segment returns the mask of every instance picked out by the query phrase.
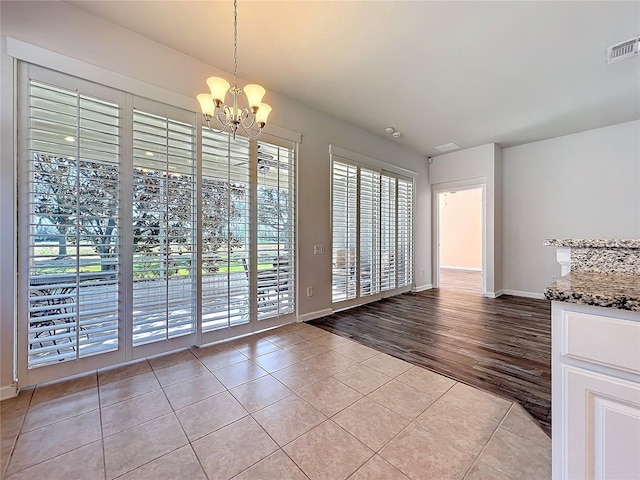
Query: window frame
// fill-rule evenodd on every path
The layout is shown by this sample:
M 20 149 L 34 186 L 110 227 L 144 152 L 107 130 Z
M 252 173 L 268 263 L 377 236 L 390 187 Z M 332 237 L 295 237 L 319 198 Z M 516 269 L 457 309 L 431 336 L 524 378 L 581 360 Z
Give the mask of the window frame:
M 391 296 L 410 291 L 415 288 L 414 272 L 415 220 L 415 197 L 417 173 L 332 145 L 330 149 L 331 187 L 331 234 L 332 270 L 332 307 L 334 311 L 376 301 Z M 357 170 L 357 188 L 356 195 L 357 209 L 355 217 L 356 221 L 355 274 L 355 295 L 349 298 L 341 299 L 334 294 L 334 277 L 333 273 L 336 266 L 334 260 L 336 253 L 334 249 L 334 168 L 335 162 L 348 165 Z M 411 215 L 410 220 L 410 235 L 408 235 L 410 256 L 408 270 L 410 274 L 405 284 L 397 286 L 399 277 L 396 257 L 394 267 L 394 284 L 391 288 L 383 289 L 382 254 L 382 186 L 384 178 L 394 179 L 395 183 L 394 191 L 395 205 L 393 216 L 395 233 L 394 252 L 397 256 L 398 244 L 398 185 L 400 181 L 411 185 L 410 201 L 408 209 Z M 377 279 L 379 288 L 377 292 L 365 294 L 361 285 L 362 277 L 361 265 L 362 235 L 361 221 L 362 185 L 361 174 L 363 170 L 369 172 L 376 172 L 379 176 L 380 194 L 378 199 L 381 203 L 378 210 L 379 222 L 377 233 L 379 251 Z
M 281 325 L 295 320 L 297 312 L 297 171 L 299 143 L 300 136 L 293 133 L 282 139 L 264 132 L 259 141 L 290 149 L 293 163 L 291 183 L 294 187 L 292 206 L 292 276 L 294 287 L 292 311 L 257 321 L 256 270 L 250 271 L 252 288 L 250 292 L 251 318 L 246 328 L 233 328 L 215 332 L 202 332 L 201 244 L 202 240 L 201 226 L 202 202 L 199 196 L 202 191 L 202 117 L 196 113 L 97 83 L 19 60 L 17 67 L 18 170 L 16 174 L 18 202 L 17 229 L 17 254 L 18 280 L 16 312 L 17 364 L 21 387 L 129 361 L 191 345 L 200 345 Z M 29 154 L 29 87 L 31 79 L 63 89 L 101 98 L 113 98 L 120 110 L 119 135 L 120 140 L 118 165 L 120 174 L 118 185 L 119 198 L 118 215 L 119 220 L 118 281 L 118 349 L 78 361 L 62 362 L 29 369 L 28 358 L 29 313 L 25 308 L 29 301 L 29 279 L 28 242 L 23 241 L 29 236 L 26 206 L 30 195 L 28 170 L 32 160 Z M 195 285 L 195 331 L 181 336 L 134 347 L 131 314 L 133 310 L 133 224 L 133 180 L 131 174 L 134 165 L 133 114 L 134 109 L 153 114 L 167 114 L 169 118 L 191 124 L 193 129 L 195 186 L 193 206 L 197 225 L 195 236 Z M 250 241 L 247 247 L 251 251 L 252 263 L 256 265 L 258 233 L 256 226 L 257 152 L 258 141 L 251 140 L 250 154 L 251 176 L 250 182 L 252 209 Z M 287 134 L 286 129 L 274 129 Z

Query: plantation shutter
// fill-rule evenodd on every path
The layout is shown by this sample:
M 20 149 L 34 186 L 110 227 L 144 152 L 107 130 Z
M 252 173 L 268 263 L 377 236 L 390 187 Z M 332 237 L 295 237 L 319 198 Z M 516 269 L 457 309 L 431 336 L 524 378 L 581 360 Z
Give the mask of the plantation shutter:
M 360 235 L 360 296 L 366 296 L 380 293 L 380 172 L 360 167 L 360 209 L 359 213 Z
M 332 154 L 332 215 L 333 261 L 332 299 L 334 303 L 367 298 L 370 302 L 381 297 L 382 292 L 395 292 L 411 286 L 413 281 L 413 179 L 368 165 L 343 161 L 341 156 Z M 355 301 L 345 305 L 355 305 Z
M 250 268 L 249 246 L 251 241 L 250 232 L 250 206 L 251 186 L 249 143 L 247 139 L 239 136 L 235 139 L 225 133 L 216 133 L 206 128 L 202 128 L 202 192 L 200 196 L 202 204 L 202 329 L 205 332 L 250 322 L 250 292 L 249 288 Z
M 188 346 L 221 340 L 284 324 L 295 316 L 296 276 L 296 159 L 299 135 L 279 129 L 280 138 L 266 134 L 259 140 L 195 130 L 198 116 L 192 112 L 18 60 L 20 81 L 17 89 L 18 141 L 17 230 L 18 373 L 24 386 L 36 384 Z
M 117 104 L 74 90 L 55 87 L 33 80 L 28 81 L 28 121 L 26 126 L 28 149 L 28 235 L 28 346 L 28 369 L 106 352 L 118 349 L 118 247 L 119 109 Z
M 398 258 L 397 266 L 398 272 L 398 287 L 410 286 L 413 279 L 413 180 L 398 178 L 398 192 L 397 199 L 398 217 L 397 215 L 398 233 L 397 240 Z
M 381 180 L 381 291 L 387 291 L 396 288 L 396 237 L 397 231 L 396 204 L 396 179 L 386 175 L 382 175 Z
M 133 115 L 133 338 L 134 346 L 181 336 L 195 331 L 196 298 L 195 243 L 195 132 L 193 126 L 164 116 L 134 110 Z
M 261 141 L 257 142 L 257 256 L 258 260 L 256 281 L 257 285 L 257 319 L 261 320 L 295 312 L 295 302 L 295 146 L 291 142 L 287 147 Z
M 356 298 L 355 276 L 356 270 L 357 225 L 358 177 L 358 168 L 354 165 L 338 161 L 334 161 L 332 165 L 332 226 L 333 243 L 332 260 L 333 264 L 332 277 L 332 298 L 334 302 Z

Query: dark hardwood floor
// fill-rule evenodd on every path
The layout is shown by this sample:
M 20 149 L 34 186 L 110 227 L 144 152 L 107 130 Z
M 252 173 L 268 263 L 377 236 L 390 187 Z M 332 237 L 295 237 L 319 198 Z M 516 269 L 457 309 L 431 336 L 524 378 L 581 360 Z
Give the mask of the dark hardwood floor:
M 340 312 L 309 322 L 314 325 L 412 363 L 518 402 L 537 420 L 545 431 L 550 435 L 551 423 L 551 329 L 549 301 L 504 295 L 496 299 L 489 299 L 477 294 L 442 288 L 411 294 L 405 294 Z

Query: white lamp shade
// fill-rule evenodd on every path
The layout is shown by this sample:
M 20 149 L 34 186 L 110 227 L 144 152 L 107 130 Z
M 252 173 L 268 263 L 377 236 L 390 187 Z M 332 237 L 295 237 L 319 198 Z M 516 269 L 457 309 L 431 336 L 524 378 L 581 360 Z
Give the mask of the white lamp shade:
M 214 101 L 218 100 L 224 103 L 225 98 L 226 94 L 230 87 L 230 84 L 224 79 L 220 77 L 209 77 L 207 80 L 207 84 L 211 92 L 211 96 Z
M 261 105 L 262 99 L 266 92 L 266 91 L 262 86 L 255 84 L 249 84 L 244 87 L 244 91 L 247 97 L 247 100 L 250 108 L 254 107 L 258 107 Z
M 260 104 L 259 108 L 256 114 L 256 122 L 261 123 L 267 123 L 267 119 L 269 115 L 272 110 L 272 107 L 267 104 L 263 103 L 261 104 Z
M 212 96 L 206 93 L 196 95 L 199 102 L 203 114 L 207 114 L 214 117 L 215 111 L 215 107 Z

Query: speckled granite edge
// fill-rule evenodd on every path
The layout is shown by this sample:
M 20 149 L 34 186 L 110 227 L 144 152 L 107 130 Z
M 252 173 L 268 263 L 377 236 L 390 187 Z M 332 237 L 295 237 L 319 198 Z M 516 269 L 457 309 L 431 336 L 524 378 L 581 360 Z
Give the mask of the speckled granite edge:
M 640 275 L 622 275 L 593 272 L 572 272 L 560 278 L 544 290 L 545 298 L 554 301 L 559 301 L 602 307 L 615 308 L 640 312 Z
M 628 248 L 610 248 L 572 248 L 570 253 L 571 263 L 571 271 L 593 272 L 613 274 L 630 275 L 640 275 L 640 250 Z
M 640 239 L 545 239 L 543 244 L 547 246 L 581 248 L 632 248 L 630 249 L 640 248 Z

